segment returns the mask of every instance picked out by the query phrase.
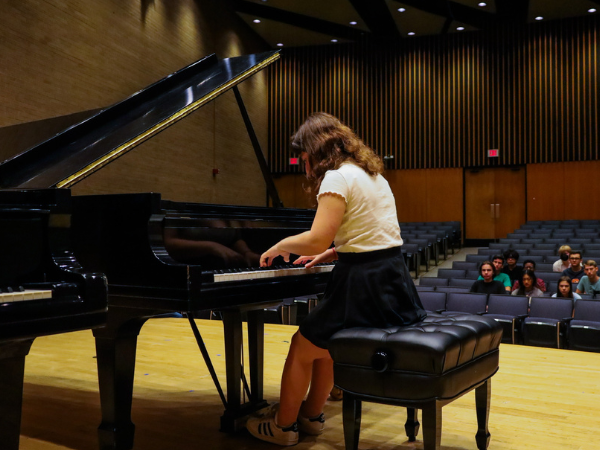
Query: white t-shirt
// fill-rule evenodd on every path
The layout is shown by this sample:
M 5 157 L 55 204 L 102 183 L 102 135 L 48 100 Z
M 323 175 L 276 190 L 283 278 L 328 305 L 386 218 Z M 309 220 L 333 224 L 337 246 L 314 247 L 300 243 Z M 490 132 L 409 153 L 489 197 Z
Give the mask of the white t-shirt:
M 339 169 L 327 171 L 321 184 L 317 198 L 326 193 L 338 194 L 343 197 L 346 203 L 346 208 L 341 225 L 334 239 L 336 251 L 354 253 L 372 251 L 401 246 L 403 242 L 400 236 L 400 229 L 397 216 L 394 197 L 388 183 L 381 175 L 371 176 L 358 166 L 349 162 L 344 162 Z

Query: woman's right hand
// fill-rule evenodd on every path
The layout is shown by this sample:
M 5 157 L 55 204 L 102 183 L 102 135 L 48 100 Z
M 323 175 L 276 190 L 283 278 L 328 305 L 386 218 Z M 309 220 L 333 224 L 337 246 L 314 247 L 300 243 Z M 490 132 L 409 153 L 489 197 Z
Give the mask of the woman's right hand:
M 294 264 L 305 264 L 305 268 L 310 268 L 317 264 L 331 262 L 337 259 L 337 256 L 335 251 L 332 247 L 324 252 L 318 255 L 310 256 L 301 256 L 294 261 Z

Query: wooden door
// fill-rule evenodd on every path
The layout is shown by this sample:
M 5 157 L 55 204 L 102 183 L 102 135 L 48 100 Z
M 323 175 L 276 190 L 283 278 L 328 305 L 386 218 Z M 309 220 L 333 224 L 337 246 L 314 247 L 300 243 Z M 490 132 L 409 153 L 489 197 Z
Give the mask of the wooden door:
M 490 168 L 475 170 L 465 169 L 465 239 L 498 239 L 504 237 L 524 223 L 526 218 L 526 200 L 525 167 L 515 168 Z

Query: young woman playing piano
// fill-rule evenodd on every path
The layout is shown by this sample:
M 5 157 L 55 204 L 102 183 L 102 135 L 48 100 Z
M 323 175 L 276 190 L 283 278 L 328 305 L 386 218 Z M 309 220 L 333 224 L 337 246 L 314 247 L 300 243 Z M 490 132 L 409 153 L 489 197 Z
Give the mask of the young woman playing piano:
M 386 327 L 394 325 L 407 325 L 423 319 L 426 315 L 402 256 L 400 248 L 402 244 L 393 194 L 387 182 L 382 176 L 383 166 L 381 160 L 346 125 L 327 113 L 317 113 L 310 116 L 292 138 L 292 146 L 300 155 L 305 164 L 307 177 L 314 182 L 318 205 L 311 230 L 282 240 L 261 256 L 261 266 L 269 266 L 278 255 L 289 261 L 290 254 L 303 255 L 295 261 L 310 267 L 317 263 L 339 260 L 333 271 L 323 299 L 302 323 L 293 338 L 283 372 L 279 404 L 262 415 L 248 420 L 247 427 L 251 434 L 260 439 L 282 445 L 295 445 L 298 441 L 298 431 L 313 435 L 321 434 L 324 424 L 323 407 L 333 386 L 333 363 L 327 349 L 329 338 L 339 330 L 352 327 Z

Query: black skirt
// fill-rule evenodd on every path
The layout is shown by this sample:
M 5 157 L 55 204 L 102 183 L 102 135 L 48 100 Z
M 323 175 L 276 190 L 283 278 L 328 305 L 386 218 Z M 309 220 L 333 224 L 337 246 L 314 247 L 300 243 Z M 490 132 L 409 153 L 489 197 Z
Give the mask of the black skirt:
M 300 325 L 300 333 L 316 346 L 327 349 L 330 336 L 343 329 L 357 327 L 385 328 L 390 326 L 407 325 L 417 322 L 425 318 L 426 314 L 401 253 L 400 247 L 361 253 L 338 253 L 339 260 L 333 270 L 323 298 Z

